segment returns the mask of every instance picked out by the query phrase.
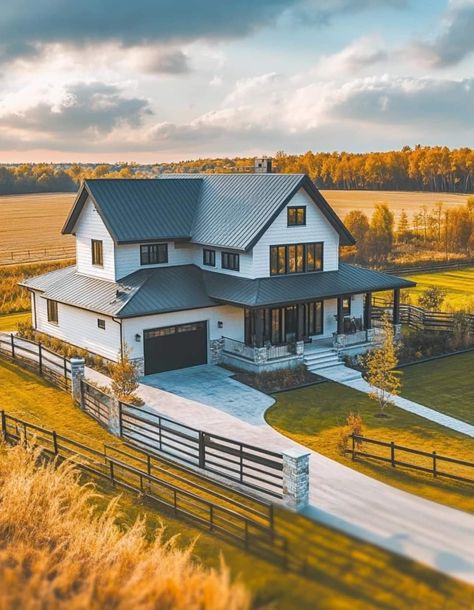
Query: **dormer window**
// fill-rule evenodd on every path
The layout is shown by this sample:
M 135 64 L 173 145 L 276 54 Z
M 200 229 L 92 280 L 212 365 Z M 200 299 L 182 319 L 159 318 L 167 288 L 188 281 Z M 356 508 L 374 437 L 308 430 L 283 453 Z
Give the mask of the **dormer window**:
M 291 206 L 287 208 L 287 226 L 301 226 L 306 225 L 306 206 L 301 206 L 293 207 Z
M 103 240 L 97 240 L 91 239 L 91 249 L 92 265 L 97 266 L 103 266 Z
M 145 244 L 140 246 L 140 262 L 141 266 L 146 265 L 163 264 L 168 263 L 168 243 L 154 243 L 152 244 Z

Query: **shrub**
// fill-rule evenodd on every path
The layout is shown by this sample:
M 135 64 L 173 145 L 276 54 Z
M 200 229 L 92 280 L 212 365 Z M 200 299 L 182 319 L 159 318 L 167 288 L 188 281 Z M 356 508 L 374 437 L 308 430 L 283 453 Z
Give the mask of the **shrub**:
M 109 368 L 110 374 L 112 380 L 111 387 L 113 394 L 120 400 L 127 402 L 132 402 L 135 404 L 144 404 L 141 400 L 135 393 L 139 386 L 139 372 L 136 363 L 130 359 L 130 350 L 126 345 L 121 355 L 120 353 L 118 362 L 111 364 Z
M 219 569 L 206 570 L 194 560 L 192 547 L 179 549 L 176 537 L 166 541 L 164 527 L 158 528 L 150 541 L 143 517 L 128 527 L 120 527 L 118 523 L 123 520 L 119 512 L 118 498 L 112 501 L 105 511 L 99 511 L 98 504 L 103 500 L 91 485 L 80 485 L 80 474 L 67 462 L 57 466 L 40 460 L 38 450 L 0 446 L 0 607 L 5 608 L 71 610 L 101 610 L 106 608 L 144 610 L 163 608 L 170 610 L 248 610 L 250 603 L 248 594 L 243 585 L 231 582 L 229 572 L 222 561 Z
M 424 292 L 419 296 L 418 301 L 419 306 L 432 311 L 436 311 L 440 310 L 443 303 L 446 297 L 447 291 L 443 288 L 435 285 L 427 287 Z
M 346 419 L 345 425 L 340 429 L 337 444 L 338 450 L 341 455 L 346 455 L 348 447 L 349 439 L 353 433 L 357 436 L 363 436 L 363 421 L 362 416 L 358 413 L 350 412 Z M 358 440 L 354 440 L 358 448 L 362 445 L 362 441 Z

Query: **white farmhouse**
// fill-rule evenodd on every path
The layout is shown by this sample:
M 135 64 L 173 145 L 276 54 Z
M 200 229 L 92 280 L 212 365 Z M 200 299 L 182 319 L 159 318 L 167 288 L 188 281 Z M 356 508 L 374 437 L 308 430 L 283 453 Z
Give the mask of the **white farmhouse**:
M 75 235 L 77 265 L 26 280 L 23 285 L 31 291 L 34 328 L 38 330 L 115 361 L 127 345 L 145 375 L 207 363 L 225 362 L 251 371 L 295 365 L 315 345 L 367 344 L 371 339 L 371 303 L 373 291 L 394 290 L 394 324 L 398 323 L 400 289 L 413 284 L 406 280 L 339 262 L 339 248 L 355 241 L 307 175 L 260 173 L 252 174 L 170 175 L 156 179 L 118 180 L 87 180 L 82 184 L 62 233 Z

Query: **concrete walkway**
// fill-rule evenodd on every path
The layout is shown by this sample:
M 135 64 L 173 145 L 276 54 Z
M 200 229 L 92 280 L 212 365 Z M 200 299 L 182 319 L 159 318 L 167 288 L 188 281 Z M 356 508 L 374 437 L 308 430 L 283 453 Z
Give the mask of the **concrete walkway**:
M 445 414 L 400 396 L 393 396 L 392 401 L 397 407 L 456 431 L 464 434 L 470 437 L 474 437 L 474 426 L 468 423 Z M 317 374 L 328 379 L 367 394 L 373 391 L 373 387 L 363 379 L 361 374 L 346 366 L 341 363 L 339 366 L 322 370 L 318 370 Z
M 461 579 L 474 585 L 474 516 L 421 498 L 387 485 L 327 458 L 315 452 L 311 452 L 310 463 L 310 505 L 306 511 L 309 517 L 387 549 L 423 563 L 451 576 Z M 175 419 L 182 423 L 276 451 L 301 446 L 280 434 L 265 423 L 252 423 L 244 420 L 248 416 L 237 417 L 217 408 L 166 392 L 158 388 L 141 384 L 138 392 L 145 402 L 159 413 Z M 88 379 L 105 385 L 108 381 L 106 377 L 88 369 L 86 375 Z

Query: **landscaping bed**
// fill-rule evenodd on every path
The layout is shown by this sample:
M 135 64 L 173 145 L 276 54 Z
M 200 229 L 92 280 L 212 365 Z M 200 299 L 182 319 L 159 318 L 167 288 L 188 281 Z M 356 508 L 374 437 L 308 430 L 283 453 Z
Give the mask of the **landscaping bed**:
M 254 388 L 266 394 L 272 394 L 278 392 L 303 387 L 326 381 L 324 379 L 308 371 L 304 365 L 299 366 L 292 368 L 269 372 L 254 373 L 242 371 L 232 368 L 235 373 L 233 377 L 238 381 Z

